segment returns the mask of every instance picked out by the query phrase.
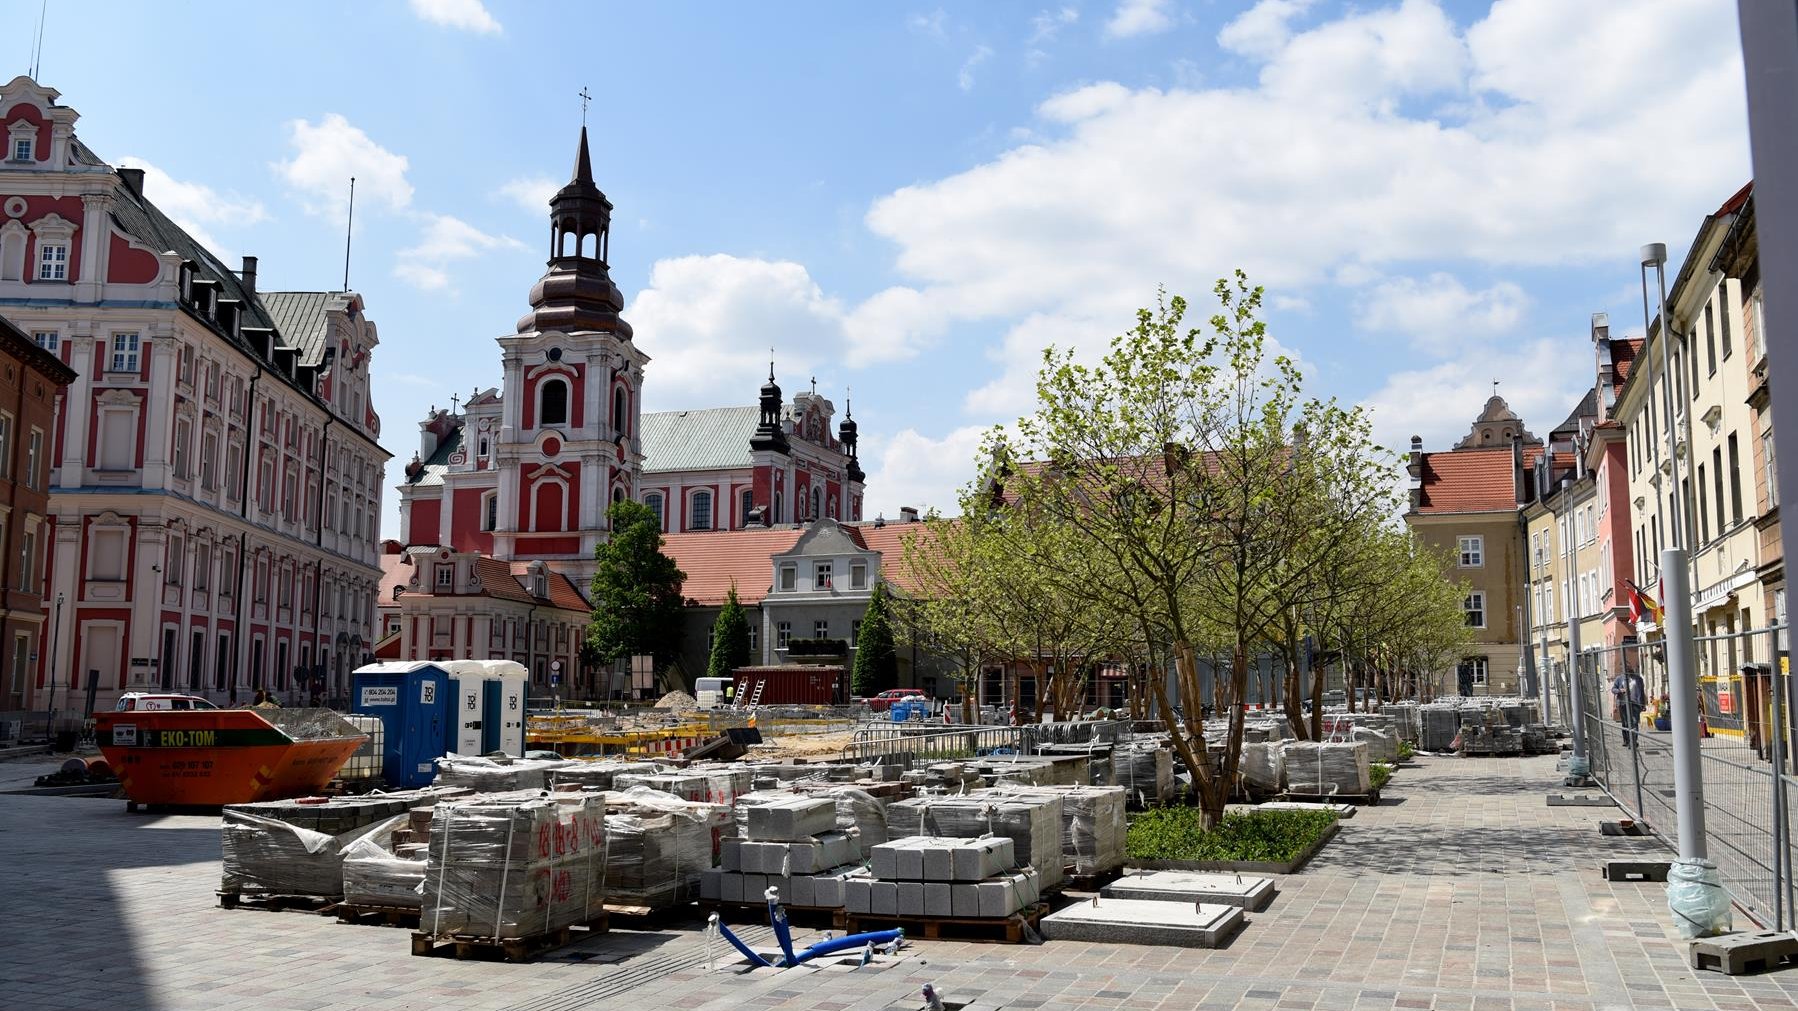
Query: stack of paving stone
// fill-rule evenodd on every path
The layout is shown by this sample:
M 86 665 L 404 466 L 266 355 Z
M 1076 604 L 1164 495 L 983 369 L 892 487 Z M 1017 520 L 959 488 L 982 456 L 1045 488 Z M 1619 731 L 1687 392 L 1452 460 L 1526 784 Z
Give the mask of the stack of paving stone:
M 1370 762 L 1396 763 L 1398 758 L 1398 740 L 1389 730 L 1383 730 L 1368 726 L 1356 726 L 1352 732 L 1353 741 L 1367 744 Z
M 423 884 L 427 863 L 429 828 L 434 812 L 432 806 L 417 806 L 358 837 L 344 848 L 342 864 L 343 901 L 350 904 L 417 910 L 421 907 Z
M 1069 874 L 1090 877 L 1104 875 L 1122 868 L 1125 858 L 1125 840 L 1127 824 L 1125 790 L 1120 787 L 1069 786 L 1065 787 L 1020 787 L 996 786 L 975 796 L 1009 798 L 1040 798 L 1050 796 L 1060 798 L 1063 816 L 1062 853 L 1064 871 Z
M 1455 740 L 1460 735 L 1461 723 L 1460 705 L 1455 704 L 1432 704 L 1419 708 L 1420 730 L 1417 746 L 1420 750 L 1431 752 L 1451 752 L 1455 750 Z
M 872 877 L 853 877 L 844 882 L 844 904 L 849 913 L 880 917 L 913 918 L 1002 919 L 1034 904 L 1041 898 L 1038 871 L 1017 865 L 1012 839 L 1000 836 L 969 839 L 918 836 L 902 838 L 874 847 L 869 858 Z
M 1061 797 L 1053 791 L 1037 790 L 1028 795 L 996 796 L 919 797 L 887 805 L 888 829 L 892 837 L 933 836 L 967 839 L 996 835 L 1012 839 L 1019 863 L 1037 870 L 1042 889 L 1058 888 L 1064 881 L 1062 866 L 1063 805 Z
M 619 774 L 614 777 L 613 788 L 619 790 L 628 790 L 635 787 L 648 787 L 691 802 L 732 805 L 737 797 L 750 792 L 753 770 L 746 766 L 717 765 Z
M 701 876 L 715 865 L 720 835 L 730 823 L 730 808 L 721 805 L 685 800 L 645 786 L 604 794 L 607 854 L 605 877 L 607 902 L 617 905 L 661 909 L 689 902 L 700 893 Z
M 761 902 L 768 888 L 776 888 L 783 903 L 801 907 L 840 908 L 844 907 L 844 882 L 862 873 L 862 850 L 854 835 L 837 829 L 837 802 L 830 797 L 792 795 L 747 806 L 744 812 L 744 838 L 722 840 L 720 866 L 701 873 L 698 892 L 702 900 L 729 903 Z
M 1115 746 L 1112 753 L 1113 769 L 1110 784 L 1125 787 L 1131 807 L 1142 808 L 1167 802 L 1175 797 L 1176 783 L 1173 773 L 1172 753 L 1166 738 L 1162 737 L 1139 737 Z
M 520 794 L 486 795 L 440 805 L 432 818 L 420 927 L 432 935 L 501 939 L 529 938 L 598 918 L 605 904 L 606 840 L 605 799 L 598 793 L 575 792 Z
M 1420 735 L 1419 704 L 1412 702 L 1386 703 L 1382 710 L 1394 720 L 1395 733 L 1398 739 L 1416 745 Z
M 346 846 L 397 818 L 404 820 L 412 806 L 436 804 L 446 791 L 426 790 L 364 797 L 276 801 L 226 806 L 221 827 L 222 874 L 220 891 L 232 894 L 338 897 L 343 894 L 343 862 Z
M 1271 795 L 1279 792 L 1285 787 L 1285 742 L 1263 742 L 1259 743 L 1245 743 L 1242 748 L 1239 769 L 1243 781 L 1250 791 L 1257 794 Z
M 1502 711 L 1497 709 L 1463 710 L 1459 751 L 1464 755 L 1520 755 L 1523 751 L 1523 733 L 1521 727 L 1511 725 Z
M 622 774 L 637 774 L 660 771 L 659 767 L 645 763 L 616 759 L 599 759 L 595 760 L 572 760 L 562 767 L 551 771 L 549 779 L 552 786 L 574 784 L 584 788 L 602 791 L 614 790 L 616 777 Z
M 868 848 L 888 840 L 886 803 L 879 798 L 853 785 L 835 784 L 797 785 L 797 791 L 804 795 L 830 797 L 836 805 L 836 824 L 838 829 L 855 838 L 861 850 L 856 859 L 865 860 Z
M 1101 786 L 1110 784 L 1113 762 L 1112 758 L 1113 742 L 1106 741 L 1081 743 L 1039 745 L 1037 750 L 1040 755 L 1069 756 L 1083 756 L 1087 764 L 1084 772 L 1077 772 L 1078 784 Z
M 979 771 L 962 762 L 937 762 L 929 765 L 924 769 L 905 772 L 901 776 L 901 782 L 910 784 L 916 788 L 954 793 L 986 785 Z
M 436 781 L 437 785 L 468 788 L 480 793 L 500 793 L 524 790 L 544 790 L 549 787 L 551 775 L 575 764 L 569 760 L 539 760 L 502 756 L 492 757 L 449 754 L 437 760 L 438 771 Z
M 1365 796 L 1371 786 L 1368 745 L 1360 742 L 1327 743 L 1294 741 L 1286 745 L 1285 764 L 1289 793 L 1300 796 Z

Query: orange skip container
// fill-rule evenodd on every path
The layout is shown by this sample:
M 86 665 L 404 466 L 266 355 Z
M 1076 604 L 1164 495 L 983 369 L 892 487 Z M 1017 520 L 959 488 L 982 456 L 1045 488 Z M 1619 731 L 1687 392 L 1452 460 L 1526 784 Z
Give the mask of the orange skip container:
M 96 740 L 130 802 L 147 805 L 212 806 L 282 799 L 316 793 L 325 787 L 362 743 L 366 735 L 329 709 L 203 709 L 96 712 Z

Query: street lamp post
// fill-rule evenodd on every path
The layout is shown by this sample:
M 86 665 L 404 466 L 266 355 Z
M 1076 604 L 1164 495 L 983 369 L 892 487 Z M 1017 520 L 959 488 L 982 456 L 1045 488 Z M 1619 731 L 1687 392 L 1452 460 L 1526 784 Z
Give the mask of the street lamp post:
M 55 707 L 57 687 L 57 657 L 60 633 L 60 616 L 65 597 L 60 591 L 56 598 L 47 671 L 50 691 L 46 713 L 46 734 L 52 734 L 55 713 Z

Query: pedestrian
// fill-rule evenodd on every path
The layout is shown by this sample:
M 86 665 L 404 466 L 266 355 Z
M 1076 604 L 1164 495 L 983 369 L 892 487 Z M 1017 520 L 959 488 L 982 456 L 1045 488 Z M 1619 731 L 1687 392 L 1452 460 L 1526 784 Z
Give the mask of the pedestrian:
M 1646 691 L 1644 682 L 1638 671 L 1626 670 L 1616 676 L 1610 686 L 1613 697 L 1613 716 L 1621 724 L 1624 747 L 1633 747 L 1640 729 L 1641 714 L 1646 707 Z

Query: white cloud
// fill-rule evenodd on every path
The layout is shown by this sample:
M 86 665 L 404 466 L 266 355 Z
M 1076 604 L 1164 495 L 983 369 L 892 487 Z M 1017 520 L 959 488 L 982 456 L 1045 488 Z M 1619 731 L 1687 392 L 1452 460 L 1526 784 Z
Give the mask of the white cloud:
M 223 259 L 227 254 L 211 231 L 212 227 L 239 228 L 253 225 L 267 219 L 267 214 L 260 201 L 233 193 L 222 193 L 202 184 L 176 180 L 156 166 L 140 158 L 128 156 L 119 161 L 120 166 L 141 169 L 144 173 L 144 195 L 199 242 Z
M 958 490 L 973 474 L 981 441 L 989 429 L 978 425 L 958 428 L 937 439 L 907 428 L 885 437 L 863 436 L 862 459 L 873 462 L 866 485 L 868 492 L 863 515 L 871 519 L 878 513 L 890 520 L 897 519 L 901 506 L 914 506 L 924 510 L 934 508 L 951 515 L 958 512 Z M 876 427 L 864 422 L 864 431 Z
M 499 34 L 503 28 L 479 0 L 410 0 L 410 7 L 415 16 L 433 24 L 485 34 Z
M 1172 0 L 1121 0 L 1105 27 L 1105 32 L 1110 38 L 1125 38 L 1168 31 L 1174 24 L 1170 11 Z
M 958 73 L 958 87 L 965 92 L 971 90 L 975 83 L 974 70 L 993 55 L 993 50 L 985 45 L 977 45 L 964 62 Z
M 414 191 L 406 176 L 409 165 L 407 157 L 386 150 L 339 114 L 329 113 L 316 124 L 301 119 L 288 123 L 292 158 L 273 166 L 277 175 L 300 196 L 308 212 L 343 219 L 351 177 L 355 178 L 359 204 L 368 201 L 392 211 L 408 207 Z
M 513 202 L 528 212 L 542 214 L 547 212 L 549 201 L 563 184 L 548 176 L 542 175 L 532 175 L 512 179 L 502 184 L 497 191 L 497 195 Z
M 394 275 L 423 290 L 445 290 L 451 285 L 447 267 L 453 262 L 473 258 L 484 252 L 509 248 L 522 248 L 522 244 L 510 237 L 490 235 L 459 219 L 447 215 L 427 214 L 422 216 L 423 225 L 417 245 L 398 251 Z
M 1226 24 L 1217 37 L 1219 47 L 1247 56 L 1266 58 L 1276 53 L 1290 39 L 1290 22 L 1310 8 L 1313 0 L 1261 0 L 1256 5 Z
M 946 37 L 947 15 L 943 9 L 939 8 L 928 14 L 914 14 L 908 17 L 907 24 L 911 30 L 940 40 Z
M 1425 279 L 1403 277 L 1386 280 L 1364 293 L 1356 307 L 1355 325 L 1364 331 L 1397 333 L 1409 338 L 1414 347 L 1445 355 L 1456 353 L 1468 338 L 1496 336 L 1510 332 L 1522 322 L 1531 300 L 1520 286 L 1504 280 L 1483 289 L 1471 291 L 1454 275 L 1438 271 Z
M 1408 450 L 1411 435 L 1422 436 L 1426 450 L 1446 450 L 1467 434 L 1474 419 L 1493 392 L 1492 381 L 1500 380 L 1499 392 L 1534 434 L 1544 438 L 1569 412 L 1594 382 L 1589 353 L 1581 358 L 1579 341 L 1536 340 L 1526 341 L 1469 343 L 1454 360 L 1393 372 L 1381 388 L 1363 402 L 1372 410 L 1375 435 L 1381 444 L 1395 450 Z
M 1041 11 L 1031 19 L 1032 32 L 1026 41 L 1027 45 L 1037 45 L 1053 41 L 1061 29 L 1078 21 L 1079 15 L 1078 9 L 1072 6 L 1063 6 L 1057 9 Z

